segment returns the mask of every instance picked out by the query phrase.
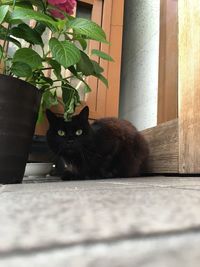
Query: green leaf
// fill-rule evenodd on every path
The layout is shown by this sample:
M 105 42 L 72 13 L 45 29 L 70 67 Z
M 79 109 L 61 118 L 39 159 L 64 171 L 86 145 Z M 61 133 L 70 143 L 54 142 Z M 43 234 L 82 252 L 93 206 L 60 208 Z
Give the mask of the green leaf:
M 104 70 L 99 64 L 99 63 L 93 60 L 90 61 L 92 62 L 94 69 L 94 74 L 99 74 L 103 72 Z
M 90 93 L 92 91 L 90 87 L 89 88 L 88 84 L 85 84 L 84 88 L 83 89 L 84 93 L 87 94 L 85 93 Z
M 39 0 L 15 0 L 15 6 L 30 8 L 33 6 L 31 5 L 34 5 L 43 9 L 44 8 L 44 4 L 43 1 Z M 2 5 L 6 5 L 4 4 L 8 5 L 13 6 L 13 0 L 2 0 L 0 1 Z
M 42 59 L 39 54 L 32 50 L 33 49 L 27 48 L 21 48 L 16 51 L 13 57 L 13 62 L 22 62 L 27 64 L 33 69 L 34 69 L 38 68 L 42 66 Z
M 78 72 L 76 70 L 74 66 L 70 66 L 69 68 L 68 66 L 68 70 L 70 70 L 70 71 L 73 75 L 77 77 L 78 76 Z
M 94 22 L 93 21 L 81 18 L 76 18 L 67 22 L 67 27 L 71 28 L 76 31 L 75 32 L 85 36 L 86 38 L 99 41 L 102 42 L 107 43 L 106 38 L 105 32 L 103 30 L 99 25 Z
M 57 29 L 57 25 L 56 21 L 54 21 L 51 17 L 46 15 L 42 13 L 37 11 L 31 10 L 25 9 L 27 8 L 16 7 L 12 14 L 11 15 L 11 20 L 29 20 L 31 19 L 36 20 L 36 21 L 45 23 L 48 27 L 52 27 L 55 31 Z
M 1 24 L 4 20 L 7 14 L 9 9 L 9 5 L 4 5 L 0 6 L 0 22 Z
M 43 46 L 43 42 L 41 37 L 39 33 L 35 30 L 28 26 L 27 24 L 23 23 L 21 25 L 20 23 L 17 27 L 13 27 L 10 31 L 11 35 L 15 36 L 13 37 L 21 38 L 30 43 L 31 44 L 35 45 L 37 44 Z
M 32 70 L 30 66 L 25 63 L 21 62 L 14 62 L 11 67 L 11 72 L 15 75 L 19 77 L 30 77 L 32 74 Z
M 2 58 L 3 54 L 3 48 L 0 44 L 0 60 Z
M 101 51 L 94 49 L 93 49 L 91 54 L 94 55 L 98 56 L 99 57 L 108 61 L 114 61 L 111 56 Z
M 45 105 L 45 108 L 50 108 L 51 106 L 58 105 L 58 101 L 56 93 L 52 92 L 49 90 L 47 92 L 46 90 L 43 94 L 43 101 Z
M 65 31 L 66 27 L 65 28 L 66 22 L 65 20 L 61 20 L 61 19 L 57 21 L 57 25 L 60 32 L 61 32 Z M 64 12 L 65 11 L 60 11 L 64 13 L 62 14 L 65 15 Z
M 17 40 L 14 38 L 8 36 L 6 39 L 7 41 L 11 42 L 20 48 L 21 48 L 21 43 Z M 0 37 L 0 39 L 1 39 L 1 38 Z
M 0 25 L 0 34 L 4 35 L 5 37 L 7 33 L 7 28 L 2 25 Z
M 75 104 L 76 106 L 80 104 L 81 103 L 79 93 L 75 88 L 75 96 L 74 94 Z
M 16 6 L 29 9 L 33 9 L 33 7 L 31 3 L 31 1 L 27 0 L 28 1 L 24 0 L 25 1 L 21 0 L 17 0 L 19 1 L 16 1 L 15 6 Z
M 84 83 L 86 87 L 84 90 L 87 92 L 91 92 L 92 90 L 90 87 L 77 71 L 74 66 L 72 66 L 68 68 L 73 75 L 78 79 Z
M 108 80 L 101 74 L 95 74 L 97 75 L 93 75 L 102 81 L 107 88 L 108 88 Z
M 42 103 L 40 106 L 38 114 L 37 123 L 40 124 L 43 122 L 45 117 L 44 112 L 45 108 L 44 110 L 43 100 L 40 102 Z M 43 96 L 42 98 L 43 99 Z
M 38 32 L 40 35 L 41 37 L 42 35 L 45 31 L 46 27 L 45 24 L 41 23 L 37 23 L 35 27 L 34 26 L 34 30 Z
M 61 66 L 57 61 L 50 58 L 50 59 L 47 60 L 48 62 L 54 70 L 54 72 L 57 78 L 60 79 L 61 77 Z
M 81 56 L 80 60 L 77 64 L 77 70 L 81 72 L 85 75 L 88 76 L 93 74 L 94 72 L 94 68 L 93 64 L 90 59 L 85 53 L 81 51 Z
M 80 44 L 83 50 L 86 50 L 87 46 L 87 44 L 86 40 L 85 40 L 82 38 L 76 38 L 76 42 L 77 40 Z
M 21 43 L 19 41 L 14 38 L 7 35 L 7 29 L 1 25 L 0 26 L 0 40 L 4 40 L 14 43 L 16 46 L 21 47 Z
M 38 0 L 24 0 L 27 2 L 31 2 L 32 4 L 33 5 L 42 9 L 42 11 L 45 7 L 44 1 Z
M 36 82 L 37 83 L 41 85 L 42 83 L 43 87 L 44 85 L 48 85 L 46 86 L 45 87 L 48 88 L 53 85 L 53 80 L 51 78 L 43 76 L 40 76 Z
M 51 38 L 49 42 L 49 46 L 52 53 L 53 58 L 59 63 L 67 69 L 68 67 L 73 65 L 77 63 L 80 59 L 80 51 L 74 44 L 69 41 L 60 41 L 55 38 Z
M 71 116 L 74 112 L 75 111 L 75 107 L 80 103 L 80 98 L 78 93 L 76 89 L 74 88 L 69 84 L 63 84 L 62 87 L 62 97 L 64 105 L 64 116 L 65 120 L 69 120 Z
M 21 43 L 17 40 L 12 37 L 9 36 L 7 30 L 4 26 L 0 25 L 0 39 L 3 40 L 4 40 L 14 43 L 16 46 L 21 47 Z
M 62 96 L 63 102 L 65 106 L 69 106 L 69 105 L 74 94 L 74 89 L 69 85 L 66 84 L 62 86 Z

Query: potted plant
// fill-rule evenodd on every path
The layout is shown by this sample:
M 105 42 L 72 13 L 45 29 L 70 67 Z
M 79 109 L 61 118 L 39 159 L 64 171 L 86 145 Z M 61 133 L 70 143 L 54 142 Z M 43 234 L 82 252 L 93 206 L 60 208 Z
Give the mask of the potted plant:
M 67 121 L 73 113 L 75 108 L 80 102 L 79 94 L 75 87 L 70 82 L 71 77 L 75 77 L 83 83 L 87 92 L 91 90 L 85 79 L 86 76 L 92 75 L 98 78 L 107 85 L 107 80 L 102 74 L 103 70 L 99 64 L 90 58 L 91 55 L 96 55 L 106 60 L 112 60 L 108 55 L 98 50 L 92 50 L 89 56 L 86 51 L 88 39 L 106 43 L 106 37 L 104 32 L 100 26 L 89 20 L 78 18 L 71 16 L 76 2 L 75 0 L 0 0 L 0 65 L 1 69 L 0 82 L 0 183 L 17 183 L 22 181 L 25 167 L 39 109 L 39 120 L 42 119 L 45 109 L 60 103 L 64 106 L 64 116 Z M 43 40 L 43 35 L 46 31 L 50 32 L 51 38 L 47 41 Z M 55 74 L 49 78 L 48 70 L 52 71 Z M 59 89 L 62 93 L 60 98 L 58 94 Z M 69 75 L 65 77 L 66 70 L 68 70 Z

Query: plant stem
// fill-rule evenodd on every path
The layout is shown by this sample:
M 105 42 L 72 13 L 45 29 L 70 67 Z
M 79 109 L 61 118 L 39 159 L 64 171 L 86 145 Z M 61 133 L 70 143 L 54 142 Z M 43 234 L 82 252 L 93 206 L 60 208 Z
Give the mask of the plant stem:
M 58 98 L 58 102 L 64 107 L 64 105 L 63 101 Z
M 39 70 L 49 70 L 54 69 L 52 67 L 48 67 L 46 68 L 42 68 Z
M 10 43 L 7 43 L 6 39 L 7 39 L 10 29 L 11 26 L 9 22 L 8 25 L 5 36 L 3 41 L 3 45 L 2 50 L 3 48 L 3 52 L 1 56 L 0 61 L 1 62 L 4 56 L 5 49 L 7 49 L 6 46 L 7 45 Z M 13 0 L 13 3 L 12 7 L 13 11 L 14 11 L 16 3 L 16 0 Z M 2 65 L 4 66 L 3 69 L 3 73 L 6 74 L 6 63 Z
M 49 91 L 53 89 L 56 89 L 60 87 L 61 86 L 54 86 L 49 88 L 48 88 L 44 90 L 44 92 Z
M 46 60 L 46 59 L 49 53 L 50 55 L 51 51 L 47 51 L 45 55 L 44 53 L 44 60 Z

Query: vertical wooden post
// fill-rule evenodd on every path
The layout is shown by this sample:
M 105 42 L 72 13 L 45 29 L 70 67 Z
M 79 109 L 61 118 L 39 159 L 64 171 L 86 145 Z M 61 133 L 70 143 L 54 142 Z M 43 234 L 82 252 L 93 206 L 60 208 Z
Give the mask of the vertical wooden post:
M 2 74 L 4 70 L 4 66 L 3 59 L 0 63 L 0 74 Z M 0 40 L 0 44 L 3 48 L 4 42 L 3 40 Z M 8 44 L 6 44 L 6 49 L 8 49 Z M 8 24 L 4 24 L 4 27 L 8 26 L 6 25 Z
M 159 73 L 158 96 L 158 113 L 157 118 L 158 124 L 174 119 L 178 117 L 178 0 L 160 0 L 160 41 L 159 64 Z
M 87 81 L 90 86 L 92 89 L 92 91 L 87 95 L 86 95 L 85 99 L 87 103 L 87 104 L 90 108 L 90 116 L 93 118 L 97 112 L 97 99 L 98 86 L 99 82 L 98 79 L 92 76 L 89 76 Z M 103 1 L 101 0 L 94 0 L 93 2 L 92 15 L 91 20 L 95 22 L 99 25 L 102 26 Z M 92 49 L 96 49 L 99 50 L 100 48 L 100 43 L 96 41 L 90 41 L 89 50 L 90 51 L 92 51 Z M 98 61 L 98 57 L 97 56 L 93 56 L 92 59 L 96 61 Z M 100 110 L 100 116 L 104 115 L 103 114 L 102 115 Z
M 106 111 L 105 115 L 108 116 L 118 116 L 119 105 L 120 85 L 121 62 L 122 46 L 123 25 L 124 11 L 124 0 L 113 0 L 112 9 L 112 14 L 110 33 L 110 42 L 111 44 L 109 54 L 113 57 L 114 61 L 114 63 L 112 62 L 108 64 L 108 72 L 109 88 L 106 92 Z
M 179 96 L 179 173 L 200 173 L 200 0 L 178 0 L 179 24 L 179 92 L 178 90 Z

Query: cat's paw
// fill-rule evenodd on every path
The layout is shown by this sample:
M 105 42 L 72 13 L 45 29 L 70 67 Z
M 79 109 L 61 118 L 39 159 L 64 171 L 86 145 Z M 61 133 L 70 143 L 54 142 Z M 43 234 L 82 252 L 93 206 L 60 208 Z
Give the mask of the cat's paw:
M 61 178 L 63 181 L 71 181 L 80 180 L 84 180 L 84 177 L 81 177 L 72 172 L 68 171 L 64 171 L 66 172 L 62 173 Z
M 73 173 L 69 171 L 66 171 L 61 174 L 61 179 L 65 181 L 68 180 L 73 180 L 75 177 Z

